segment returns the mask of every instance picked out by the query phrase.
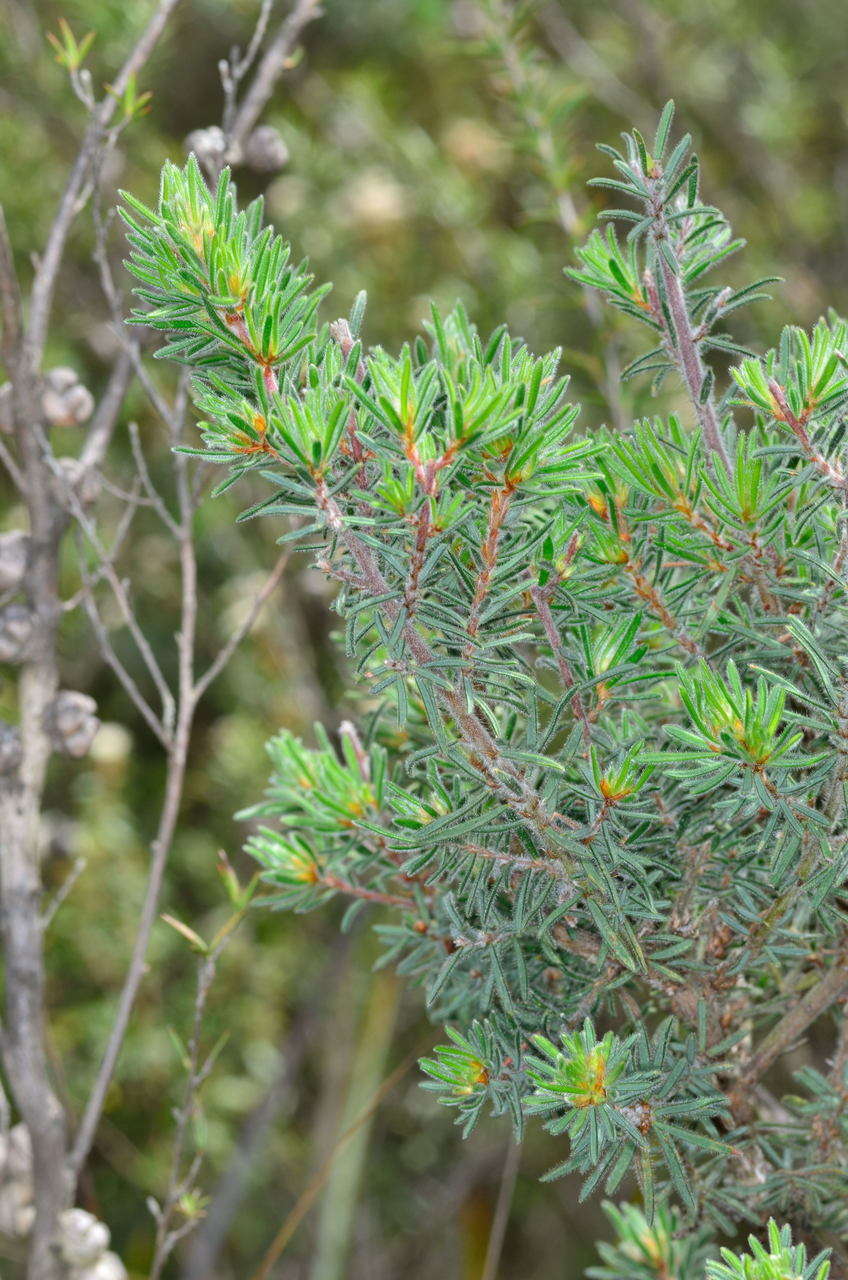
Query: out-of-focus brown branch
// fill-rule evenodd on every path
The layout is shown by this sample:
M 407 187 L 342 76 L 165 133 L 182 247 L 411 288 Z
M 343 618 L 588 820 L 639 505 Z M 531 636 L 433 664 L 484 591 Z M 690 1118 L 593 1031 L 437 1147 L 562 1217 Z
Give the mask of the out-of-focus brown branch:
M 300 1072 L 313 1038 L 318 1016 L 315 1004 L 311 1002 L 299 1009 L 293 1025 L 287 1027 L 277 1072 L 266 1092 L 244 1123 L 236 1145 L 212 1197 L 208 1210 L 190 1244 L 183 1280 L 205 1280 L 215 1272 L 215 1264 L 234 1217 L 244 1197 L 270 1130 L 286 1103 Z M 331 945 L 328 952 L 333 961 L 338 960 L 338 953 Z M 324 967 L 324 974 L 335 971 L 328 963 Z M 315 985 L 320 989 L 322 985 L 320 977 Z
M 419 1047 L 399 1064 L 381 1084 L 370 1101 L 349 1126 L 341 1133 L 319 1169 L 292 1209 L 266 1252 L 260 1265 L 250 1280 L 268 1280 L 275 1264 L 286 1248 L 301 1222 L 311 1208 L 331 1174 L 336 1157 L 377 1109 L 380 1104 L 429 1046 L 429 1039 L 427 1046 Z
M 561 6 L 549 2 L 541 7 L 538 15 L 541 26 L 552 47 L 566 65 L 583 78 L 593 97 L 626 118 L 645 124 L 652 120 L 655 113 L 653 106 L 620 79 L 599 54 L 597 47 L 582 35 Z
M 521 1143 L 512 1139 L 509 1144 L 503 1166 L 497 1201 L 488 1240 L 481 1280 L 496 1280 L 499 1268 L 513 1197 L 521 1160 Z
M 83 472 L 88 473 L 97 469 L 102 462 L 112 436 L 133 372 L 132 361 L 128 352 L 124 351 L 119 354 L 115 361 L 105 388 L 88 428 L 85 442 L 79 457 L 79 462 Z

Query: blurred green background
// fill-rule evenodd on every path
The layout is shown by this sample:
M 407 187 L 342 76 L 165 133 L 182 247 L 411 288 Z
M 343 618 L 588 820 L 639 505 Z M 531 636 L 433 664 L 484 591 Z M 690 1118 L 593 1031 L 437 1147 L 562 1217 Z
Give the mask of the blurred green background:
M 535 63 L 519 51 L 519 95 L 490 36 L 505 31 L 492 7 L 472 0 L 326 0 L 324 15 L 306 31 L 303 60 L 281 80 L 264 120 L 279 127 L 291 154 L 285 170 L 265 184 L 252 172 L 236 175 L 250 195 L 266 186 L 269 215 L 335 290 L 329 308 L 342 315 L 360 288 L 369 290 L 368 338 L 393 347 L 416 332 L 431 296 L 446 304 L 460 296 L 484 331 L 504 319 L 534 346 L 563 345 L 588 428 L 610 416 L 665 408 L 634 386 L 615 404 L 605 392 L 605 358 L 633 352 L 628 331 L 613 318 L 596 325 L 561 270 L 573 257 L 571 234 L 586 235 L 605 194 L 584 184 L 605 166 L 592 147 L 631 123 L 647 130 L 670 95 L 702 152 L 705 197 L 721 205 L 752 246 L 728 268 L 734 284 L 772 273 L 784 277 L 772 304 L 741 313 L 737 335 L 754 346 L 769 345 L 787 319 L 808 325 L 828 304 L 844 310 L 848 288 L 844 235 L 848 197 L 848 38 L 840 0 L 721 0 L 555 0 L 538 6 L 528 30 L 542 53 Z M 344 1129 L 396 1065 L 429 1048 L 439 1034 L 422 1017 L 420 993 L 370 969 L 378 951 L 366 919 L 340 938 L 338 911 L 308 917 L 252 913 L 224 956 L 211 998 L 205 1038 L 230 1033 L 204 1094 L 202 1185 L 213 1202 L 203 1225 L 173 1258 L 168 1275 L 197 1280 L 247 1277 Z M 102 1047 L 131 946 L 163 773 L 162 753 L 95 654 L 85 619 L 72 614 L 64 634 L 66 684 L 95 693 L 106 725 L 88 761 L 56 771 L 49 795 L 47 879 L 59 886 L 80 856 L 87 865 L 49 930 L 50 1034 L 57 1075 L 71 1115 L 78 1112 Z M 509 1140 L 503 1122 L 487 1124 L 465 1145 L 409 1068 L 345 1151 L 273 1274 L 293 1280 L 479 1280 Z M 243 869 L 235 811 L 259 798 L 265 778 L 264 740 L 281 724 L 309 736 L 312 723 L 355 715 L 326 587 L 301 556 L 294 558 L 282 589 L 201 709 L 179 831 L 161 906 L 207 935 L 228 913 L 214 863 L 221 848 Z M 23 274 L 42 241 L 85 121 L 44 36 L 64 16 L 76 33 L 97 32 L 88 64 L 97 84 L 109 79 L 150 10 L 147 0 L 0 0 L 0 192 Z M 194 996 L 195 962 L 183 939 L 163 924 L 154 931 L 150 965 L 80 1199 L 107 1222 L 133 1277 L 146 1275 L 153 1230 L 144 1199 L 164 1189 L 181 1077 L 169 1026 L 186 1035 Z M 151 200 L 164 158 L 182 159 L 184 135 L 221 117 L 217 60 L 248 38 L 259 6 L 252 0 L 184 0 L 140 84 L 153 91 L 152 109 L 121 137 L 107 180 Z M 597 1206 L 578 1206 L 570 1183 L 539 1184 L 539 1175 L 562 1155 L 532 1131 L 523 1149 L 498 1276 L 530 1280 L 572 1280 L 594 1259 L 593 1240 L 606 1229 Z M 211 657 L 274 555 L 272 529 L 232 524 L 239 505 L 228 497 L 202 507 L 199 532 L 203 647 Z M 84 212 L 73 234 L 57 300 L 48 362 L 74 365 L 94 389 L 101 384 L 114 343 L 91 260 L 92 222 Z M 156 651 L 168 652 L 177 614 L 175 551 L 144 516 L 121 563 Z M 131 393 L 121 422 L 137 417 L 156 476 L 167 486 L 167 446 L 142 397 Z M 130 453 L 121 429 L 109 465 L 114 478 L 127 475 Z M 2 528 L 19 527 L 20 514 L 3 491 Z

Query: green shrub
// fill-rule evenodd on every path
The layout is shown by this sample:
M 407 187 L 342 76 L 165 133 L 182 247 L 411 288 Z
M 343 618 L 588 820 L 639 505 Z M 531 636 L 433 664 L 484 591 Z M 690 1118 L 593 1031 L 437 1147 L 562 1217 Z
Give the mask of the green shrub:
M 680 415 L 581 438 L 556 350 L 537 357 L 503 327 L 482 338 L 461 307 L 431 319 L 396 355 L 363 342 L 364 297 L 345 321 L 318 323 L 322 294 L 263 219 L 259 200 L 239 213 L 228 173 L 209 192 L 195 161 L 165 168 L 157 211 L 127 196 L 125 215 L 142 310 L 133 318 L 170 336 L 160 355 L 192 368 L 204 457 L 229 468 L 221 489 L 258 469 L 270 490 L 243 518 L 273 517 L 340 586 L 337 601 L 361 692 L 360 728 L 342 727 L 339 751 L 322 733 L 314 750 L 283 733 L 271 743 L 272 777 L 247 846 L 262 865 L 271 903 L 302 911 L 346 895 L 351 917 L 376 904 L 386 963 L 422 982 L 433 1017 L 451 1024 L 450 1041 L 422 1066 L 467 1132 L 486 1108 L 521 1125 L 538 1114 L 552 1134 L 553 1172 L 580 1171 L 585 1187 L 614 1193 L 634 1171 L 648 1228 L 665 1239 L 652 1275 L 669 1276 L 704 1233 L 733 1233 L 743 1220 L 763 1228 L 772 1213 L 804 1223 L 830 1243 L 847 1233 L 848 1053 L 844 1021 L 832 1062 L 808 1066 L 793 1097 L 779 1059 L 817 1024 L 817 1046 L 832 1038 L 848 983 L 845 901 L 848 668 L 845 655 L 848 478 L 842 445 L 846 399 L 845 323 L 832 315 L 808 335 L 790 328 L 762 360 L 739 348 L 725 330 L 726 317 L 763 290 L 710 283 L 713 270 L 740 247 L 720 212 L 703 202 L 688 136 L 670 146 L 670 105 L 650 150 L 635 131 L 620 152 L 603 146 L 617 176 L 598 180 L 633 205 L 607 213 L 627 234 L 593 232 L 570 275 L 640 323 L 651 337 L 624 375 L 679 376 L 690 404 Z M 713 1265 L 712 1275 L 778 1276 L 757 1256 Z M 788 1266 L 807 1276 L 802 1257 L 780 1236 Z M 618 1218 L 625 1235 L 638 1227 L 632 1208 Z

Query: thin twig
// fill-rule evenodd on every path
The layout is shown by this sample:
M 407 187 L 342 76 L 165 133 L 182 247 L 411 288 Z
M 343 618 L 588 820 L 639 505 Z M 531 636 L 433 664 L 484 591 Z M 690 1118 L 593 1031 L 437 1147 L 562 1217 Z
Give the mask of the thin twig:
M 291 1210 L 265 1254 L 259 1267 L 250 1280 L 268 1280 L 272 1269 L 286 1248 L 301 1222 L 316 1200 L 330 1175 L 336 1157 L 377 1109 L 382 1101 L 386 1097 L 426 1050 L 427 1046 L 422 1046 L 402 1061 L 381 1084 L 368 1104 L 340 1135 L 320 1167 Z
M 98 558 L 103 577 L 110 587 L 138 652 L 158 691 L 162 705 L 162 722 L 167 738 L 171 735 L 176 714 L 175 702 L 160 665 L 133 609 L 125 583 L 118 575 L 92 521 L 85 513 L 74 490 L 65 480 L 60 468 L 54 466 L 54 472 L 59 482 L 64 484 L 66 501 L 79 526 Z
M 191 1218 L 176 1228 L 170 1226 L 182 1196 L 191 1190 L 200 1167 L 200 1158 L 196 1156 L 185 1175 L 181 1172 L 190 1124 L 197 1112 L 201 1087 L 209 1074 L 214 1058 L 214 1051 L 205 1061 L 201 1062 L 201 1039 L 203 1020 L 210 989 L 216 973 L 218 959 L 223 948 L 233 934 L 229 933 L 199 964 L 191 1034 L 186 1054 L 186 1079 L 182 1102 L 177 1112 L 176 1131 L 172 1150 L 167 1189 L 162 1205 L 158 1208 L 154 1254 L 148 1280 L 159 1280 L 163 1268 L 178 1241 L 193 1228 L 194 1222 Z
M 263 41 L 274 5 L 274 0 L 262 0 L 261 8 L 250 40 L 243 57 L 237 48 L 232 49 L 229 60 L 221 61 L 219 68 L 225 100 L 222 116 L 222 130 L 226 138 L 229 134 L 237 103 L 237 93 L 239 85 L 254 62 Z
M 197 680 L 194 687 L 194 698 L 199 700 L 210 685 L 224 669 L 238 647 L 253 627 L 262 609 L 276 589 L 282 578 L 289 559 L 289 553 L 285 550 L 279 557 L 274 567 L 262 587 L 257 593 L 247 614 L 243 621 L 233 632 L 205 672 Z
M 145 894 L 130 962 L 104 1053 L 72 1147 L 69 1163 L 74 1174 L 78 1174 L 89 1152 L 126 1032 L 131 1011 L 146 968 L 146 956 L 151 932 L 156 916 L 161 885 L 176 826 L 181 800 L 194 707 L 190 694 L 191 685 L 185 678 L 186 661 L 181 661 L 182 673 L 176 723 L 170 744 L 166 785 L 156 837 L 152 846 L 152 854 Z M 179 641 L 183 649 L 195 641 L 190 608 L 183 599 L 183 624 Z
M 184 1270 L 184 1280 L 206 1280 L 215 1273 L 219 1251 L 227 1238 L 231 1224 L 248 1189 L 272 1126 L 291 1096 L 293 1105 L 297 1085 L 302 1083 L 302 1067 L 311 1046 L 319 1016 L 314 1001 L 299 1007 L 293 1023 L 286 1030 L 276 1073 L 264 1095 L 245 1121 L 209 1204 L 208 1210 L 191 1241 Z M 336 947 L 331 944 L 326 962 L 321 966 L 325 974 L 337 975 L 338 945 L 347 945 L 348 935 L 339 935 Z M 316 985 L 322 986 L 320 973 Z
M 114 566 L 138 510 L 142 506 L 146 505 L 146 500 L 140 494 L 138 481 L 133 491 L 125 491 L 114 485 L 100 473 L 99 482 L 107 492 L 118 498 L 123 508 L 113 536 L 107 559 L 108 563 Z M 89 578 L 77 592 L 62 603 L 62 612 L 67 613 L 72 611 L 84 602 L 87 592 L 101 581 L 105 565 L 102 561 Z M 82 542 L 82 533 L 77 529 L 76 534 L 80 547 Z M 85 578 L 85 572 L 80 574 Z
M 743 1065 L 734 1093 L 739 1096 L 762 1076 L 779 1056 L 790 1049 L 807 1028 L 848 990 L 848 949 L 843 948 L 832 967 L 776 1024 L 755 1051 Z
M 84 591 L 82 595 L 83 603 L 103 658 L 116 675 L 124 689 L 148 726 L 166 750 L 170 747 L 170 740 L 166 727 L 141 692 L 136 682 L 119 658 L 110 640 L 108 632 L 96 603 L 94 592 L 94 581 L 83 568 Z
M 172 536 L 177 537 L 179 532 L 179 526 L 152 481 L 140 440 L 137 422 L 131 421 L 128 425 L 128 432 L 130 439 L 133 456 L 141 483 L 151 505 Z
M 73 866 L 63 882 L 42 914 L 42 929 L 46 931 L 59 909 L 70 894 L 75 884 L 86 867 L 87 863 L 84 857 L 80 856 L 75 859 Z
M 490 1231 L 484 1264 L 480 1276 L 480 1280 L 496 1280 L 509 1218 L 515 1186 L 520 1166 L 522 1149 L 521 1142 L 511 1139 L 504 1162 L 497 1201 Z
M 232 121 L 227 132 L 227 145 L 220 165 L 237 161 L 245 141 L 257 122 L 272 94 L 279 77 L 283 73 L 304 28 L 320 14 L 319 0 L 299 0 L 283 21 L 259 62 L 248 90 L 232 117 Z
M 149 58 L 179 0 L 159 0 L 154 13 L 112 83 L 111 90 L 95 108 L 48 234 L 47 241 L 37 267 L 31 291 L 28 323 L 25 341 L 27 359 L 31 369 L 38 368 L 44 348 L 54 292 L 69 231 L 82 206 L 84 189 L 105 132 L 129 83 Z
M 100 466 L 109 444 L 132 376 L 132 361 L 128 352 L 122 351 L 113 364 L 109 379 L 89 425 L 85 442 L 79 457 L 83 473 L 90 473 Z

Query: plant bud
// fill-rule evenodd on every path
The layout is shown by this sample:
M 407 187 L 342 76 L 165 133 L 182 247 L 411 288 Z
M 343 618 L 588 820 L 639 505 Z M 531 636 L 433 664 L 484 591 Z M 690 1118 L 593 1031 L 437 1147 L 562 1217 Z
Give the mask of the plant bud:
M 48 727 L 54 746 L 60 751 L 75 758 L 80 758 L 86 755 L 99 728 L 100 723 L 96 715 L 97 704 L 93 698 L 80 692 L 65 690 L 57 695 L 48 711 Z
M 25 1124 L 19 1123 L 11 1128 L 0 1142 L 0 1181 L 11 1180 L 31 1185 L 32 1149 L 29 1132 Z
M 80 381 L 75 371 L 67 367 L 61 366 L 48 371 L 45 377 L 45 385 L 42 395 L 42 410 L 48 423 L 54 427 L 69 427 L 79 425 L 89 418 L 94 408 L 94 399 L 90 392 Z
M 107 1227 L 88 1211 L 80 1208 L 73 1208 L 62 1213 L 59 1220 L 60 1228 L 60 1248 L 65 1261 L 75 1268 L 88 1268 L 98 1260 L 107 1249 L 110 1241 L 110 1233 Z
M 82 1270 L 76 1280 L 128 1280 L 128 1273 L 119 1256 L 110 1250 L 101 1255 L 93 1265 Z
M 32 1200 L 32 1185 L 10 1180 L 0 1185 L 0 1233 L 9 1237 L 25 1237 L 31 1229 L 35 1214 L 35 1210 Z
M 26 570 L 27 556 L 29 541 L 28 535 L 21 530 L 13 530 L 0 535 L 0 593 L 16 589 L 22 581 Z
M 99 474 L 94 470 L 83 466 L 79 459 L 65 456 L 56 460 L 65 484 L 76 492 L 77 497 L 83 506 L 89 506 L 98 498 L 101 488 L 101 482 Z M 59 481 L 59 498 L 63 503 L 66 499 L 61 481 Z
M 242 159 L 244 164 L 260 172 L 276 172 L 285 167 L 290 157 L 288 147 L 277 129 L 270 125 L 260 125 L 250 134 L 244 146 Z
M 17 1211 L 14 1218 L 14 1233 L 21 1237 L 25 1237 L 29 1235 L 35 1219 L 35 1206 L 32 1204 L 27 1204 L 20 1207 Z
M 217 167 L 224 155 L 226 147 L 226 139 L 222 130 L 217 125 L 192 131 L 185 139 L 185 145 L 187 152 L 194 153 L 201 164 L 208 169 Z
M 10 774 L 16 771 L 19 766 L 21 758 L 21 742 L 19 730 L 14 726 L 0 720 L 0 776 Z M 0 1167 L 2 1167 L 2 1149 L 0 1149 Z
M 0 610 L 0 662 L 15 663 L 23 661 L 26 656 L 28 646 L 33 634 L 34 615 L 23 604 L 11 603 Z

